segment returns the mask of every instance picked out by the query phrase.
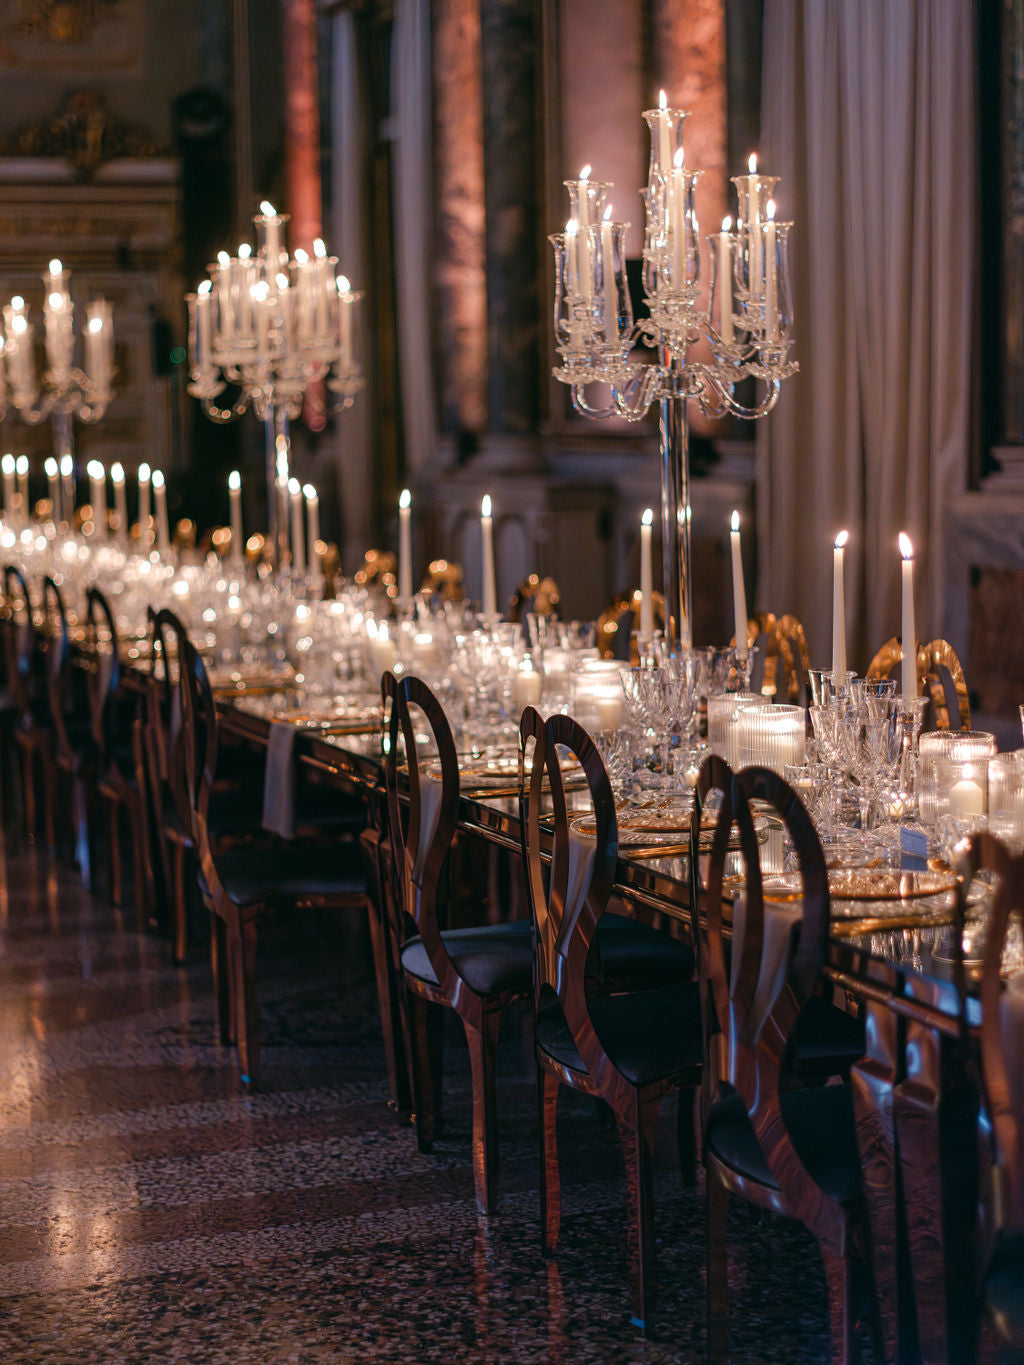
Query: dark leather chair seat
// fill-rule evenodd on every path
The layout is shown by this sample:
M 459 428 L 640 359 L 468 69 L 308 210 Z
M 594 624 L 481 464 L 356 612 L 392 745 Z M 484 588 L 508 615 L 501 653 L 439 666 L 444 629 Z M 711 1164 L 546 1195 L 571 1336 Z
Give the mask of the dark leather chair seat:
M 820 1063 L 835 1062 L 838 1068 L 851 1065 L 864 1056 L 866 1046 L 864 1021 L 838 1008 L 822 997 L 814 994 L 807 1002 L 796 1024 L 793 1044 L 797 1061 Z
M 361 893 L 366 889 L 358 851 L 344 846 L 325 847 L 302 845 L 276 844 L 269 847 L 248 847 L 226 851 L 216 856 L 217 872 L 228 895 L 239 906 Z M 200 869 L 199 879 L 201 890 L 208 895 L 209 889 Z
M 623 915 L 607 911 L 600 919 L 596 941 L 597 953 L 592 948 L 587 970 L 616 989 L 650 989 L 679 984 L 692 979 L 695 963 L 691 947 L 662 931 Z
M 497 995 L 509 992 L 528 993 L 532 987 L 533 953 L 531 926 L 527 921 L 442 931 L 441 938 L 456 969 L 473 991 L 483 995 Z M 415 936 L 407 941 L 401 952 L 402 968 L 412 976 L 431 985 L 439 985 L 421 937 Z
M 985 1281 L 985 1298 L 994 1325 L 1003 1343 L 1018 1349 L 1024 1348 L 1024 1233 L 1011 1233 L 1001 1237 L 997 1243 Z
M 851 1093 L 846 1085 L 829 1085 L 780 1094 L 782 1116 L 793 1145 L 814 1181 L 831 1197 L 843 1204 L 851 1203 L 859 1196 L 861 1184 Z M 706 1140 L 708 1150 L 726 1165 L 740 1174 L 772 1189 L 779 1188 L 764 1159 L 742 1100 L 734 1093 L 719 1100 L 712 1106 L 708 1120 Z
M 699 997 L 696 984 L 642 991 L 591 999 L 589 1013 L 602 1047 L 619 1071 L 633 1084 L 639 1087 L 701 1065 L 701 1031 Z M 560 1004 L 553 1000 L 538 1012 L 536 1036 L 537 1046 L 562 1065 L 584 1073 L 586 1068 L 574 1042 Z

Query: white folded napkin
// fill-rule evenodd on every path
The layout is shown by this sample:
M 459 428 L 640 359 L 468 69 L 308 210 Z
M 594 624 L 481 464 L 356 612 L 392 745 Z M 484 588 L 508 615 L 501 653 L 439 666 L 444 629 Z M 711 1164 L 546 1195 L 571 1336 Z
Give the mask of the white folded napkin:
M 262 824 L 264 829 L 278 834 L 285 839 L 294 839 L 296 829 L 296 777 L 294 753 L 298 727 L 288 721 L 271 721 L 266 761 Z

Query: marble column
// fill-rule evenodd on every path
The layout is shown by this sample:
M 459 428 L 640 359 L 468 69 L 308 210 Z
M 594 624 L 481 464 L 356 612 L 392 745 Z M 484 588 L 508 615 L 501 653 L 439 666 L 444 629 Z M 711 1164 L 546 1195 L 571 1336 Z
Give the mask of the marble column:
M 540 354 L 539 331 L 542 315 L 538 300 L 539 260 L 538 188 L 542 163 L 537 115 L 540 51 L 536 0 L 481 0 L 481 38 L 485 175 L 487 321 L 489 365 L 489 431 L 522 434 L 536 432 L 539 412 Z
M 434 140 L 437 205 L 435 282 L 439 301 L 439 361 L 443 428 L 462 437 L 486 430 L 488 372 L 485 214 L 480 6 L 477 0 L 435 0 L 433 18 Z

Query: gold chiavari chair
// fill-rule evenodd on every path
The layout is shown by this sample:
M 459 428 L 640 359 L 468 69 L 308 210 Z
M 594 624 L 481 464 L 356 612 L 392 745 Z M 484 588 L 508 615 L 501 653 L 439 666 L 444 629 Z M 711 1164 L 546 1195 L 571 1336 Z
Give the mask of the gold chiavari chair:
M 952 646 L 942 638 L 917 646 L 918 692 L 928 700 L 923 729 L 971 729 L 971 716 L 968 690 L 962 665 Z M 902 662 L 902 651 L 899 639 L 894 636 L 881 647 L 870 663 L 866 675 L 869 679 L 886 678 L 897 672 Z
M 605 611 L 599 616 L 597 624 L 597 647 L 602 657 L 621 660 L 636 665 L 639 661 L 634 634 L 639 627 L 642 601 L 640 590 L 636 590 L 629 596 L 617 596 Z M 654 630 L 662 630 L 664 623 L 664 596 L 656 591 L 652 596 L 652 617 Z
M 539 615 L 557 615 L 560 601 L 560 594 L 557 584 L 553 578 L 533 573 L 522 581 L 509 599 L 508 618 L 510 622 L 521 622 L 528 613 Z

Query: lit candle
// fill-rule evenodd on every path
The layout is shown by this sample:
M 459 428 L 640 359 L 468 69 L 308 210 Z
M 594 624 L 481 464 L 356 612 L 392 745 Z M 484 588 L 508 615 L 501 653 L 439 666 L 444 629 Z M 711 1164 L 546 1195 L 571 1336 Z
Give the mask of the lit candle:
M 412 595 L 411 516 L 411 491 L 407 488 L 401 491 L 399 502 L 399 593 L 401 600 L 408 601 Z
M 777 340 L 779 322 L 777 292 L 775 204 L 774 200 L 768 200 L 766 207 L 765 242 L 765 333 L 767 341 Z
M 493 539 L 492 502 L 490 494 L 484 494 L 481 504 L 481 524 L 483 555 L 483 613 L 486 620 L 492 623 L 497 617 L 497 611 Z
M 352 322 L 351 311 L 354 303 L 354 299 L 349 281 L 346 276 L 341 275 L 337 277 L 337 288 L 339 299 L 339 328 L 340 364 L 343 370 L 350 366 L 352 358 Z
M 577 219 L 571 219 L 566 223 L 564 236 L 565 266 L 566 277 L 565 282 L 566 293 L 570 303 L 579 295 L 579 264 L 577 248 L 577 242 L 579 225 Z
M 231 533 L 231 548 L 230 557 L 233 563 L 238 564 L 242 561 L 242 536 L 241 481 L 239 471 L 235 470 L 230 473 L 228 478 L 229 498 L 229 509 Z
M 51 505 L 51 516 L 55 525 L 61 520 L 60 509 L 60 490 L 59 469 L 57 460 L 51 456 L 44 461 L 44 469 L 47 479 L 49 497 Z
M 16 497 L 15 484 L 16 460 L 12 453 L 5 453 L 0 461 L 0 472 L 3 480 L 4 508 L 6 518 L 9 522 L 15 518 L 15 501 Z
M 659 93 L 658 136 L 658 147 L 655 170 L 661 174 L 667 174 L 672 162 L 672 156 L 670 142 L 670 131 L 666 92 L 663 88 Z
M 844 566 L 845 547 L 850 533 L 843 529 L 836 537 L 834 543 L 834 581 L 833 604 L 833 683 L 837 689 L 845 682 L 847 667 L 845 601 Z
M 985 797 L 982 785 L 975 780 L 975 771 L 972 765 L 965 765 L 961 771 L 961 777 L 952 787 L 949 794 L 950 814 L 963 817 L 980 816 L 985 813 Z
M 750 264 L 750 291 L 756 300 L 763 297 L 761 222 L 760 186 L 757 174 L 757 153 L 751 153 L 748 162 L 748 194 L 747 223 L 751 255 Z
M 735 636 L 737 657 L 746 659 L 748 652 L 748 619 L 743 572 L 739 513 L 735 509 L 731 515 L 731 547 Z
M 101 539 L 105 539 L 107 534 L 106 497 L 106 473 L 102 464 L 97 460 L 91 460 L 86 467 L 90 485 L 90 501 L 92 506 L 93 520 L 97 536 Z
M 211 325 L 210 309 L 212 301 L 211 297 L 212 283 L 207 279 L 202 282 L 197 289 L 195 302 L 196 318 L 196 349 L 195 362 L 200 369 L 208 369 L 212 364 Z
M 319 517 L 319 503 L 317 491 L 311 484 L 305 484 L 302 489 L 306 504 L 307 528 L 307 555 L 311 572 L 317 567 L 317 544 L 320 538 Z
M 99 397 L 108 396 L 111 386 L 113 346 L 113 327 L 111 306 L 106 300 L 96 299 L 87 306 L 87 322 L 85 334 L 85 349 L 86 371 Z
M 578 218 L 580 227 L 584 228 L 590 225 L 589 179 L 592 167 L 588 164 L 581 168 L 578 179 Z
M 917 697 L 917 651 L 913 577 L 914 552 L 912 542 L 904 531 L 899 536 L 899 545 L 902 558 L 902 613 L 903 697 L 910 699 Z
M 122 543 L 127 543 L 128 523 L 125 472 L 120 462 L 114 462 L 111 467 L 111 478 L 113 485 L 115 504 L 115 508 L 118 524 L 118 538 Z
M 611 215 L 613 206 L 607 205 L 600 227 L 601 240 L 603 294 L 603 309 L 606 341 L 610 344 L 616 344 L 619 338 L 618 315 L 618 294 L 615 277 Z
M 152 540 L 151 517 L 151 469 L 148 463 L 144 462 L 139 465 L 138 476 L 138 516 L 141 544 L 144 549 L 148 548 Z
M 250 299 L 252 307 L 256 338 L 256 348 L 260 356 L 265 356 L 269 348 L 268 286 L 266 280 L 259 280 L 250 288 Z
M 670 179 L 669 225 L 672 243 L 672 287 L 677 290 L 682 288 L 686 280 L 685 181 L 683 167 L 684 152 L 680 147 L 675 154 Z
M 239 338 L 249 340 L 253 330 L 251 291 L 254 283 L 255 267 L 252 257 L 252 249 L 248 243 L 241 243 L 233 266 L 237 277 L 236 304 L 238 311 L 237 323 Z
M 155 470 L 152 475 L 152 484 L 156 513 L 157 549 L 161 557 L 166 557 L 170 550 L 170 542 L 165 479 L 161 470 Z
M 643 511 L 641 522 L 641 614 L 640 635 L 645 640 L 649 640 L 653 634 L 653 591 L 652 546 L 653 511 L 650 507 Z
M 234 270 L 233 262 L 226 251 L 220 250 L 217 256 L 218 273 L 217 277 L 218 329 L 221 343 L 230 342 L 234 334 L 235 312 L 233 296 Z
M 313 244 L 314 257 L 312 281 L 315 335 L 319 338 L 328 336 L 330 329 L 328 325 L 330 276 L 326 246 L 322 239 L 316 238 Z
M 26 523 L 30 518 L 31 514 L 30 497 L 30 469 L 28 457 L 24 454 L 17 457 L 16 465 L 21 511 Z
M 306 571 L 305 564 L 303 512 L 303 498 L 301 486 L 297 478 L 291 477 L 288 482 L 291 512 L 292 570 L 296 576 L 303 577 Z
M 723 219 L 719 241 L 717 287 L 719 307 L 719 333 L 724 345 L 731 345 L 734 337 L 732 285 L 732 248 L 731 217 L 727 216 Z
M 60 473 L 63 484 L 64 493 L 63 520 L 70 526 L 74 517 L 76 496 L 73 455 L 66 453 L 60 459 Z
M 260 207 L 262 218 L 260 224 L 264 231 L 264 256 L 268 273 L 275 274 L 280 266 L 282 251 L 282 230 L 283 220 L 272 204 L 267 201 L 262 201 Z

